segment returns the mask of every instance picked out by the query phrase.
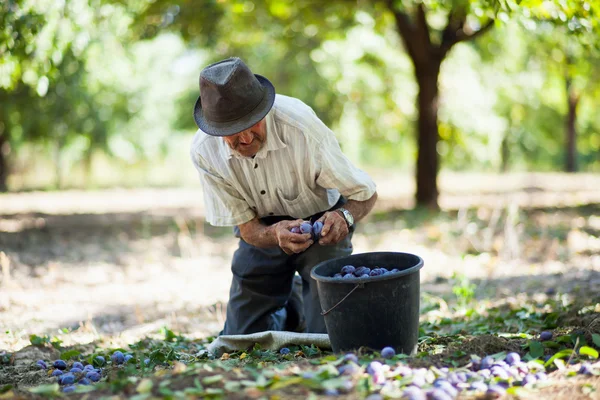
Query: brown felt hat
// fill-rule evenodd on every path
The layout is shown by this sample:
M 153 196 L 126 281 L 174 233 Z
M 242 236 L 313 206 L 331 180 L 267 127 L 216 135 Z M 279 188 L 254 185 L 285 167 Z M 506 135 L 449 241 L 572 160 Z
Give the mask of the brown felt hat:
M 194 118 L 197 125 L 203 132 L 215 136 L 229 136 L 238 133 L 251 127 L 264 118 L 271 108 L 275 99 L 275 90 L 271 82 L 263 76 L 252 73 L 248 67 L 240 58 L 235 57 L 226 59 L 208 66 L 201 71 L 199 83 L 200 89 L 200 96 L 195 103 L 194 112 Z

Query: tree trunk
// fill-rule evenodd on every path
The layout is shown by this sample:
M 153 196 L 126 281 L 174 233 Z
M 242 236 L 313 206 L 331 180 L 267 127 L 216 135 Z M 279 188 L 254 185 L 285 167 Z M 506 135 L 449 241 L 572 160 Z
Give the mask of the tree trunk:
M 505 134 L 502 140 L 501 145 L 501 163 L 500 172 L 504 173 L 508 171 L 509 167 L 510 157 L 510 150 L 508 136 L 509 136 L 510 128 Z
M 7 146 L 9 146 L 7 134 L 0 129 L 0 192 L 4 192 L 8 191 L 8 187 L 7 183 L 8 177 L 8 165 L 7 154 L 8 156 Z
M 577 172 L 577 152 L 576 143 L 577 135 L 576 128 L 577 108 L 579 101 L 579 97 L 572 85 L 572 81 L 568 76 L 566 80 L 566 85 L 568 106 L 568 110 L 566 122 L 566 149 L 565 172 Z
M 438 83 L 440 67 L 440 63 L 432 60 L 427 67 L 420 65 L 416 70 L 417 81 L 419 86 L 418 103 L 419 110 L 417 139 L 418 149 L 416 176 L 416 200 L 417 206 L 423 206 L 434 209 L 438 209 L 438 195 L 437 176 L 439 168 L 439 159 L 437 151 L 437 145 L 439 140 L 438 121 L 438 100 L 439 92 Z

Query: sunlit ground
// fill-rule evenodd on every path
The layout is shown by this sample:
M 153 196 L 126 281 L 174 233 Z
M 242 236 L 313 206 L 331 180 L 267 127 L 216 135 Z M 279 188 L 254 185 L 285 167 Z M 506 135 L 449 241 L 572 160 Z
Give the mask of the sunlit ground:
M 14 194 L 1 196 L 3 214 L 0 218 L 0 242 L 2 273 L 0 297 L 0 315 L 3 331 L 0 335 L 0 349 L 16 350 L 29 344 L 29 335 L 34 334 L 60 338 L 65 344 L 103 341 L 107 346 L 131 343 L 144 336 L 156 334 L 163 325 L 194 338 L 214 335 L 221 329 L 230 280 L 230 258 L 237 244 L 229 229 L 213 228 L 203 222 L 200 188 Z M 426 261 L 422 272 L 422 323 L 440 325 L 440 332 L 451 333 L 461 327 L 440 323 L 443 318 L 459 318 L 465 309 L 460 304 L 483 315 L 486 309 L 557 298 L 567 306 L 578 298 L 600 293 L 600 207 L 596 204 L 600 198 L 599 179 L 593 176 L 535 175 L 496 176 L 448 174 L 441 180 L 443 213 L 436 215 L 423 211 L 407 211 L 402 208 L 411 204 L 411 178 L 380 174 L 377 178 L 381 199 L 375 211 L 359 228 L 354 238 L 355 253 L 373 251 L 405 251 L 420 255 Z

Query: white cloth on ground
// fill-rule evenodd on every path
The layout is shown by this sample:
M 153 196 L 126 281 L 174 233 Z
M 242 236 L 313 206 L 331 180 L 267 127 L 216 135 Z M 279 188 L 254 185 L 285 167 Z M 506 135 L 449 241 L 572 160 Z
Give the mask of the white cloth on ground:
M 292 345 L 305 345 L 307 346 L 314 345 L 322 350 L 330 350 L 331 346 L 328 334 L 304 333 L 300 333 L 285 331 L 266 331 L 251 334 L 239 335 L 224 335 L 220 336 L 210 343 L 207 349 L 213 355 L 220 357 L 223 353 L 241 350 L 246 350 L 258 343 L 263 349 L 276 350 Z

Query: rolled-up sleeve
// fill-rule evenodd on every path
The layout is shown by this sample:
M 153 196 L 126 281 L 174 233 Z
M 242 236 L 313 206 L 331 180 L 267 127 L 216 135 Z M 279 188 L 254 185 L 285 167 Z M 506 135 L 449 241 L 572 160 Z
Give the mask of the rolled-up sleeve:
M 330 189 L 336 189 L 347 199 L 359 201 L 365 201 L 372 197 L 376 191 L 376 184 L 366 172 L 356 167 L 343 153 L 333 132 L 323 124 L 319 123 L 318 128 L 323 131 L 322 141 L 318 145 L 315 151 L 317 167 L 317 177 L 316 181 L 319 186 Z
M 194 165 L 199 173 L 200 180 L 202 184 L 204 197 L 205 215 L 207 222 L 214 226 L 233 226 L 245 223 L 256 217 L 254 212 L 236 189 L 224 179 L 211 170 L 197 153 L 192 150 L 191 157 Z

